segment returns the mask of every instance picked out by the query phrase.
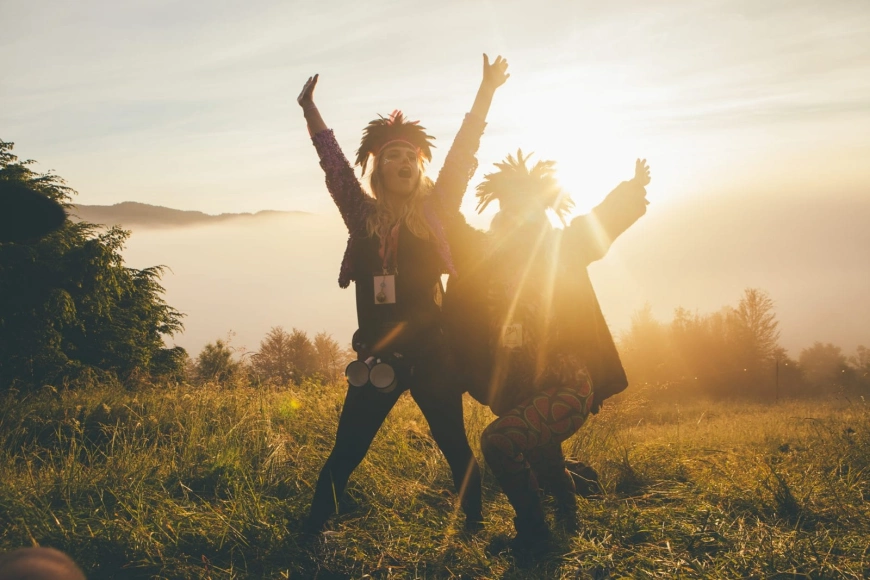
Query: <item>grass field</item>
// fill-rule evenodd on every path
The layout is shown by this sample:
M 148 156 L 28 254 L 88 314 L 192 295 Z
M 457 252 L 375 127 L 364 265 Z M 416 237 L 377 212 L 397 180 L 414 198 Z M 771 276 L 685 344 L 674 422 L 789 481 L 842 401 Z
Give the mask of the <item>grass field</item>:
M 489 473 L 484 476 L 486 530 L 473 537 L 463 536 L 448 467 L 430 438 L 424 421 L 409 396 L 402 397 L 351 482 L 343 509 L 322 542 L 306 547 L 296 541 L 317 474 L 331 446 L 344 388 L 309 384 L 284 390 L 175 386 L 132 392 L 110 387 L 0 397 L 0 551 L 33 544 L 57 547 L 72 555 L 92 578 L 648 578 L 865 578 L 870 576 L 870 407 L 862 400 L 788 401 L 769 406 L 719 402 L 654 403 L 660 398 L 653 390 L 634 389 L 593 418 L 566 446 L 568 454 L 593 465 L 600 473 L 606 496 L 581 502 L 581 531 L 573 537 L 557 531 L 554 551 L 536 565 L 518 566 L 511 556 L 487 549 L 497 538 L 512 533 L 512 511 Z M 473 447 L 491 415 L 468 400 L 466 421 Z

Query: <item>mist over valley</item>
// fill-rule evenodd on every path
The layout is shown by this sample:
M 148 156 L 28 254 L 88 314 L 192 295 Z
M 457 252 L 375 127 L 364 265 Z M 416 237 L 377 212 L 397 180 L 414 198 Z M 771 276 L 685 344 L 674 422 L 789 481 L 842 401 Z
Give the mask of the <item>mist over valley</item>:
M 632 313 L 649 303 L 656 317 L 667 322 L 677 306 L 704 313 L 735 304 L 745 287 L 765 289 L 775 301 L 783 345 L 793 357 L 816 341 L 834 343 L 850 354 L 858 344 L 870 344 L 870 273 L 866 267 L 870 241 L 870 199 L 854 197 L 805 198 L 783 203 L 782 198 L 748 195 L 704 197 L 650 206 L 649 213 L 619 239 L 605 258 L 589 269 L 602 307 L 615 335 L 628 328 Z M 356 327 L 353 289 L 340 290 L 336 281 L 347 235 L 337 211 L 324 214 L 262 211 L 255 214 L 222 214 L 218 216 L 127 202 L 111 206 L 77 206 L 75 212 L 81 219 L 102 224 L 119 224 L 133 232 L 123 253 L 128 265 L 139 268 L 161 264 L 169 267 L 163 279 L 167 302 L 186 314 L 184 333 L 169 340 L 195 354 L 207 343 L 233 332 L 232 346 L 254 351 L 270 327 L 298 328 L 312 334 L 325 330 L 344 346 Z

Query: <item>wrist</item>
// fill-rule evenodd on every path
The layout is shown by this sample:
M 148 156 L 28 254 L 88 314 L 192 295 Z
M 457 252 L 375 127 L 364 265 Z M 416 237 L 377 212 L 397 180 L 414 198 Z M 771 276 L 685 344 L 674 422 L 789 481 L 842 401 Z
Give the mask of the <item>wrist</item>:
M 493 96 L 497 88 L 498 87 L 484 80 L 481 84 L 479 89 L 479 93 L 486 95 Z

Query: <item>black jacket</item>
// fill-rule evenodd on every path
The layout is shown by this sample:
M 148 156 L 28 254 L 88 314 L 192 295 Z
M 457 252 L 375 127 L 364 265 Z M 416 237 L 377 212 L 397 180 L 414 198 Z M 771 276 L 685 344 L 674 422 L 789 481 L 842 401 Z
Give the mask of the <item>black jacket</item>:
M 458 274 L 450 276 L 444 298 L 444 322 L 452 352 L 457 380 L 461 381 L 472 396 L 500 415 L 545 386 L 535 379 L 517 380 L 505 376 L 504 349 L 499 349 L 493 338 L 492 327 L 499 324 L 504 313 L 494 307 L 490 288 L 500 269 L 527 268 L 533 283 L 551 287 L 550 315 L 543 338 L 549 352 L 572 352 L 579 355 L 592 377 L 595 395 L 594 413 L 605 399 L 626 389 L 628 381 L 587 272 L 587 266 L 605 255 L 612 242 L 646 212 L 645 188 L 631 180 L 620 184 L 589 214 L 575 218 L 564 230 L 553 230 L 545 220 L 506 235 L 498 232 L 499 215 L 494 219 L 490 234 L 470 227 L 459 212 L 447 224 L 447 235 L 454 252 Z

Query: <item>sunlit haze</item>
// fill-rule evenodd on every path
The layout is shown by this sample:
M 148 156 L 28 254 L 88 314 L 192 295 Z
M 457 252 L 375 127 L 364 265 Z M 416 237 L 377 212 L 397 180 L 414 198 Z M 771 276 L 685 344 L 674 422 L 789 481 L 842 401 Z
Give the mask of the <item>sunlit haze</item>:
M 339 290 L 336 283 L 345 238 L 295 98 L 308 75 L 320 73 L 315 100 L 348 156 L 355 152 L 363 125 L 377 115 L 401 108 L 438 138 L 430 173 L 436 174 L 479 84 L 482 52 L 509 58 L 511 78 L 495 97 L 478 157 L 480 164 L 472 188 L 491 166 L 518 148 L 558 162 L 559 179 L 585 213 L 619 182 L 632 176 L 636 157 L 647 158 L 652 170 L 649 212 L 591 272 L 605 314 L 617 332 L 626 326 L 631 312 L 648 301 L 664 320 L 677 305 L 708 312 L 738 300 L 743 287 L 763 287 L 776 302 L 785 347 L 795 350 L 822 339 L 849 349 L 870 342 L 870 235 L 870 3 L 865 1 L 503 2 L 107 2 L 30 2 L 7 0 L 0 4 L 0 43 L 5 59 L 0 85 L 0 139 L 15 142 L 17 155 L 38 160 L 37 170 L 53 169 L 78 191 L 77 204 L 106 205 L 130 201 L 209 213 L 297 210 L 315 214 L 254 228 L 228 225 L 205 228 L 135 230 L 126 252 L 132 266 L 167 264 L 167 302 L 188 313 L 186 334 L 176 341 L 194 351 L 233 328 L 240 342 L 252 349 L 271 325 L 330 331 L 345 345 L 354 327 L 353 292 Z M 485 228 L 496 207 L 476 217 L 471 194 L 462 207 L 472 223 Z

